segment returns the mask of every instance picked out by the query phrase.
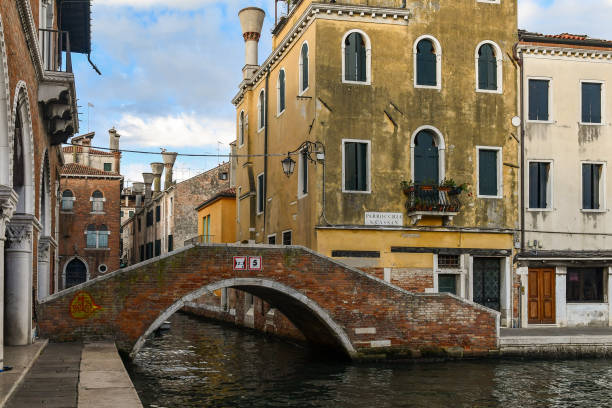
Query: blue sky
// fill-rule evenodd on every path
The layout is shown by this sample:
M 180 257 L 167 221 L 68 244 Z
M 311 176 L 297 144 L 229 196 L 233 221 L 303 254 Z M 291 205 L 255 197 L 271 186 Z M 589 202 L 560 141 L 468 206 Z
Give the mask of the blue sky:
M 247 5 L 259 6 L 267 11 L 260 46 L 260 62 L 269 54 L 271 47 L 270 31 L 274 20 L 273 0 L 94 0 L 92 25 L 93 47 L 92 58 L 104 75 L 98 76 L 83 56 L 75 56 L 74 61 L 80 110 L 81 132 L 96 131 L 95 145 L 108 146 L 107 130 L 114 126 L 122 136 L 120 147 L 158 152 L 163 147 L 175 151 L 193 153 L 229 153 L 229 144 L 235 137 L 234 110 L 230 101 L 237 91 L 244 59 L 244 47 L 237 12 Z M 549 33 L 569 32 L 612 39 L 612 0 L 519 0 L 519 26 L 528 30 Z M 125 153 L 122 162 L 122 171 L 130 181 L 139 181 L 141 172 L 150 171 L 149 162 L 160 161 L 161 157 Z M 178 158 L 175 173 L 178 179 L 183 179 L 216 165 L 218 158 Z M 94 108 L 88 108 L 88 103 L 94 104 Z

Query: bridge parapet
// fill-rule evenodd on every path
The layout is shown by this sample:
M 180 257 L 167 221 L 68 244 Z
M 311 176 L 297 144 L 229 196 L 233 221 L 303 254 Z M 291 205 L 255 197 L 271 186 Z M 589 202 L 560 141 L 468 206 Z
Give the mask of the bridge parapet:
M 262 245 L 198 244 L 106 275 L 48 297 L 38 305 L 38 322 L 40 335 L 54 341 L 69 341 L 104 338 L 114 339 L 121 351 L 133 354 L 139 350 L 147 336 L 172 314 L 185 304 L 209 292 L 226 287 L 243 290 L 261 298 L 286 315 L 311 343 L 338 349 L 354 359 L 387 358 L 486 356 L 498 349 L 499 329 L 499 313 L 448 294 L 417 294 L 408 292 L 377 278 L 301 247 L 266 246 Z

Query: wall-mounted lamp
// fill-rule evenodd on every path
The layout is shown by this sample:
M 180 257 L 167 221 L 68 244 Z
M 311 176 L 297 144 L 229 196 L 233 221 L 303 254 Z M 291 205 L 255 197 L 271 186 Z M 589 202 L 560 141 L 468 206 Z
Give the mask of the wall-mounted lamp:
M 294 173 L 296 162 L 291 157 L 292 154 L 300 153 L 304 155 L 305 158 L 314 163 L 320 162 L 324 162 L 325 156 L 324 145 L 318 142 L 305 141 L 296 149 L 287 153 L 287 157 L 281 160 L 283 171 L 288 178 Z M 313 159 L 313 154 L 315 155 Z

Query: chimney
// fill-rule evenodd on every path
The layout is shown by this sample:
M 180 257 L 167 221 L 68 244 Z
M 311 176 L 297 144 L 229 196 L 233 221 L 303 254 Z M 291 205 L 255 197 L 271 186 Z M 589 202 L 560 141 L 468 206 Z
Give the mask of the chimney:
M 154 192 L 159 192 L 161 188 L 161 177 L 164 167 L 164 163 L 160 163 L 156 162 L 157 163 L 151 163 L 152 172 L 154 176 L 153 189 Z
M 255 7 L 248 7 L 243 9 L 238 13 L 245 42 L 245 65 L 243 69 L 243 75 L 244 79 L 249 79 L 258 68 L 258 46 L 265 13 L 262 9 Z
M 152 173 L 142 173 L 145 189 L 145 204 L 151 201 L 151 186 L 153 182 L 154 176 Z
M 172 152 L 166 152 L 162 152 L 162 153 L 165 170 L 165 178 L 164 189 L 169 188 L 173 183 L 173 167 L 178 153 Z
M 120 166 L 121 154 L 119 150 L 119 142 L 120 136 L 114 127 L 109 130 L 109 146 L 110 150 L 113 154 L 114 162 L 114 167 L 113 171 L 120 175 Z
M 142 198 L 145 188 L 144 183 L 140 182 L 134 182 L 132 186 L 133 191 L 135 196 L 136 204 L 134 205 L 138 208 L 142 206 Z

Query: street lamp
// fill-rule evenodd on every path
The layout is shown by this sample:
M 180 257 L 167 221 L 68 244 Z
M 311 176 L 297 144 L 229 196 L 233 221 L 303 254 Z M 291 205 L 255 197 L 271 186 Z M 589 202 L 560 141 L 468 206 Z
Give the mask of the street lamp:
M 287 157 L 281 160 L 283 171 L 288 178 L 294 173 L 296 162 L 291 157 L 291 155 L 299 152 L 303 154 L 305 158 L 314 163 L 320 162 L 324 162 L 325 157 L 324 146 L 319 142 L 305 141 L 296 149 L 287 153 Z M 313 158 L 312 154 L 315 154 L 315 158 Z

